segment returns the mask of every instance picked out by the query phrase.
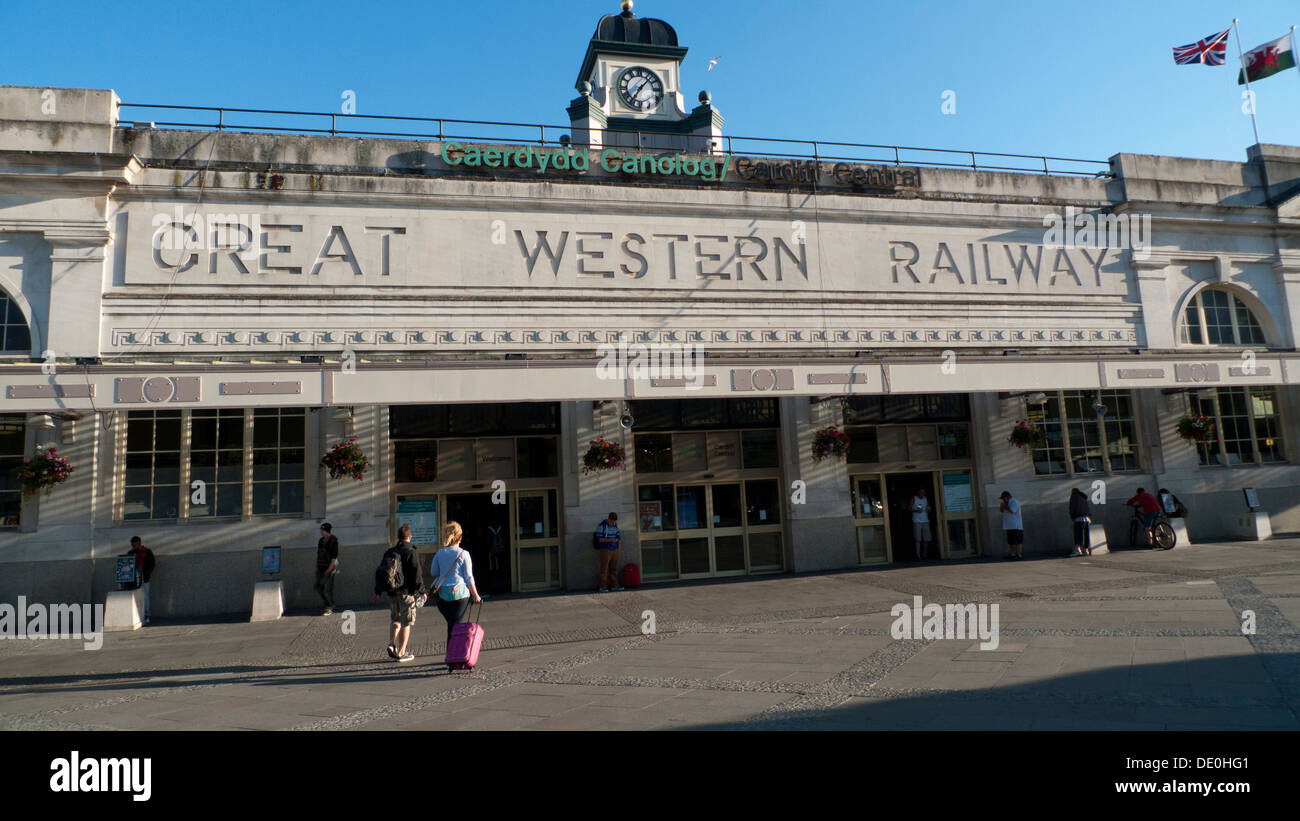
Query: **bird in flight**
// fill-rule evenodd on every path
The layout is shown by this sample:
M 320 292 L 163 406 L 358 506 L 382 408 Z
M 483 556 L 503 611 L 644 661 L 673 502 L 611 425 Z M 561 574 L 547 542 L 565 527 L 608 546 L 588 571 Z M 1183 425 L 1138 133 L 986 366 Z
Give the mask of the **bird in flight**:
M 711 72 L 714 67 L 720 60 L 722 56 L 718 56 L 709 61 L 709 62 L 707 71 Z

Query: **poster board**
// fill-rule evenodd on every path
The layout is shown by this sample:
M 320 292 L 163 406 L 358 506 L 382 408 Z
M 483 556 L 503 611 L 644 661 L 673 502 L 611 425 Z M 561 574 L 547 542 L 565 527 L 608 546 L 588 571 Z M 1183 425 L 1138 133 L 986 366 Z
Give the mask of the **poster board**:
M 270 575 L 278 574 L 281 569 L 281 546 L 267 546 L 262 548 L 262 573 Z

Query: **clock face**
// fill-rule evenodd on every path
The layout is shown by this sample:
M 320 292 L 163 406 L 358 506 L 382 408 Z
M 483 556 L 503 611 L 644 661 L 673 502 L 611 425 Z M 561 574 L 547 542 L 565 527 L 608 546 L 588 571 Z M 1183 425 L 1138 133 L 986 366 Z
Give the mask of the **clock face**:
M 650 111 L 658 106 L 664 95 L 663 81 L 652 71 L 643 67 L 631 67 L 623 71 L 618 82 L 618 91 L 623 102 L 631 108 L 641 111 Z

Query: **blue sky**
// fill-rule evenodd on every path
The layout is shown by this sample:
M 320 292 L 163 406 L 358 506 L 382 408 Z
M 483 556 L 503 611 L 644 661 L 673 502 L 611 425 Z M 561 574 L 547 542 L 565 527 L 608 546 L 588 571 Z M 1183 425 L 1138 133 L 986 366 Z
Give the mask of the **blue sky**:
M 1225 67 L 1174 66 L 1170 49 L 1226 28 L 1238 16 L 1246 49 L 1287 33 L 1300 19 L 1296 0 L 1241 0 L 1234 4 L 1197 0 L 1096 0 L 1086 3 L 909 0 L 905 2 L 638 0 L 637 15 L 667 19 L 690 50 L 682 71 L 688 102 L 706 87 L 727 121 L 727 133 L 1105 159 L 1118 151 L 1241 160 L 1253 138 L 1237 84 L 1235 38 Z M 0 84 L 113 88 L 125 102 L 339 111 L 343 91 L 355 91 L 357 112 L 562 124 L 585 47 L 601 14 L 618 12 L 618 0 L 520 0 L 395 2 L 235 0 L 197 4 L 140 0 L 124 5 L 88 0 L 10 3 L 0 6 Z M 1300 71 L 1289 71 L 1256 85 L 1260 135 L 1264 142 L 1300 145 Z M 955 91 L 956 115 L 941 114 L 942 93 Z M 723 57 L 711 74 L 705 68 L 713 56 Z

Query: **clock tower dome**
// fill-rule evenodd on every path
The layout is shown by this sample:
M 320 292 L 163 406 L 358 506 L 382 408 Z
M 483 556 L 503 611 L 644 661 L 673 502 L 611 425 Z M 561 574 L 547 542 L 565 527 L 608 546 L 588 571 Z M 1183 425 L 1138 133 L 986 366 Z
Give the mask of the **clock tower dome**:
M 708 92 L 699 93 L 700 104 L 687 112 L 681 85 L 681 64 L 688 50 L 679 45 L 675 29 L 663 20 L 637 17 L 632 11 L 633 0 L 622 0 L 622 13 L 602 16 L 588 46 L 575 86 L 581 95 L 568 106 L 574 144 L 712 153 L 721 150 L 722 115 L 712 106 Z

